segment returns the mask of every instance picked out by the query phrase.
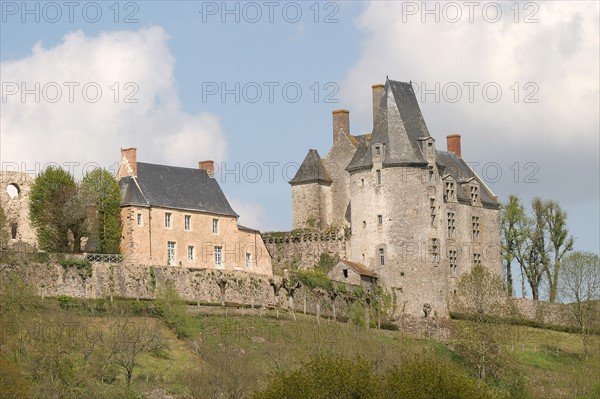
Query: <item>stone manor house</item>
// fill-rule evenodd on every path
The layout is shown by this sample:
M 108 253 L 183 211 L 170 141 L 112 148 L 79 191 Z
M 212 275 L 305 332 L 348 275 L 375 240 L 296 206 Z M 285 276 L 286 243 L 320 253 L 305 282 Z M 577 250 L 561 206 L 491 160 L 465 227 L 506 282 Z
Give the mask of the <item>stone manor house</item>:
M 447 303 L 459 276 L 480 263 L 498 274 L 502 273 L 498 199 L 461 157 L 461 136 L 457 134 L 447 136 L 447 151 L 436 149 L 436 141 L 430 134 L 410 83 L 388 80 L 384 85 L 372 85 L 373 107 L 373 129 L 371 134 L 353 135 L 350 130 L 348 110 L 333 111 L 333 145 L 324 158 L 315 150 L 311 148 L 292 181 L 292 221 L 294 229 L 340 227 L 351 227 L 349 259 L 351 267 L 338 264 L 334 270 L 339 269 L 347 276 L 349 270 L 364 276 L 372 272 L 386 288 L 396 291 L 398 312 L 416 315 L 428 313 L 447 316 Z
M 121 149 L 122 158 L 117 178 L 121 189 L 121 211 L 122 229 L 121 252 L 130 264 L 184 266 L 190 268 L 212 268 L 220 270 L 235 270 L 272 276 L 271 257 L 263 242 L 259 231 L 238 224 L 238 216 L 232 208 L 214 177 L 214 161 L 200 161 L 198 169 L 169 166 L 138 162 L 136 148 Z

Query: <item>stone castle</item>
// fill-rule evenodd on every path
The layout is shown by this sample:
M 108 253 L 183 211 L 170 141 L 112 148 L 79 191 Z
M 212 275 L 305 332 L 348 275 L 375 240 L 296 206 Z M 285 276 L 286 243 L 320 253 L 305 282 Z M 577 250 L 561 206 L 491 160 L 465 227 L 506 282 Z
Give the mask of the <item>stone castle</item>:
M 387 80 L 385 85 L 373 85 L 373 129 L 371 134 L 355 135 L 350 133 L 349 112 L 344 110 L 333 111 L 333 146 L 323 159 L 315 149 L 309 151 L 292 181 L 292 219 L 294 232 L 277 237 L 237 224 L 238 218 L 214 178 L 214 164 L 210 161 L 200 162 L 199 167 L 192 169 L 138 162 L 135 148 L 123 149 L 118 177 L 122 193 L 121 214 L 123 229 L 121 252 L 125 257 L 123 264 L 177 266 L 191 270 L 219 270 L 272 277 L 274 266 L 312 268 L 324 252 L 340 259 L 329 274 L 332 279 L 352 285 L 372 284 L 375 280 L 396 295 L 396 315 L 431 316 L 447 317 L 449 300 L 459 276 L 479 263 L 498 273 L 502 273 L 498 199 L 462 158 L 460 136 L 456 134 L 447 136 L 447 151 L 438 150 L 429 132 L 410 83 Z M 36 246 L 36 234 L 28 219 L 28 195 L 33 179 L 24 173 L 3 171 L 1 201 L 7 216 L 11 241 Z
M 294 229 L 320 229 L 350 227 L 351 231 L 347 261 L 354 265 L 354 270 L 373 273 L 384 287 L 396 291 L 398 312 L 404 314 L 446 316 L 449 296 L 455 290 L 456 278 L 480 263 L 498 274 L 502 273 L 498 199 L 462 158 L 460 135 L 447 135 L 447 151 L 438 150 L 434 139 L 430 134 L 410 83 L 387 80 L 385 85 L 373 85 L 373 129 L 371 134 L 351 135 L 348 110 L 333 111 L 333 146 L 323 159 L 315 149 L 310 150 L 294 178 L 289 182 L 292 187 L 292 221 Z

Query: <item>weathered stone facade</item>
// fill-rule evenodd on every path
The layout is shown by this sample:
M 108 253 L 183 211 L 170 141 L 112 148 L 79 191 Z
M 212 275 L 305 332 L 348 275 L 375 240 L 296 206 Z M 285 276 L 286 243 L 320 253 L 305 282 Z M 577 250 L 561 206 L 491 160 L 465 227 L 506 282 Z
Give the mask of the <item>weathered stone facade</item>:
M 321 254 L 325 253 L 333 258 L 338 257 L 342 259 L 349 257 L 349 236 L 344 230 L 337 232 L 325 232 L 316 230 L 303 231 L 278 233 L 264 233 L 262 237 L 267 248 L 272 257 L 273 269 L 280 271 L 287 269 L 313 269 L 320 259 Z
M 304 228 L 311 224 L 323 228 L 350 226 L 352 232 L 347 259 L 362 265 L 377 275 L 381 284 L 397 293 L 399 313 L 415 316 L 425 316 L 423 309 L 431 309 L 430 314 L 444 317 L 448 315 L 448 294 L 454 291 L 457 277 L 470 270 L 476 264 L 482 264 L 500 275 L 502 271 L 500 248 L 499 204 L 497 198 L 462 159 L 459 135 L 448 135 L 448 151 L 437 150 L 435 140 L 430 136 L 410 84 L 388 80 L 385 85 L 373 85 L 373 134 L 351 136 L 348 110 L 333 111 L 333 146 L 323 160 L 315 150 L 311 150 L 291 183 L 292 191 L 293 229 Z
M 35 230 L 31 224 L 29 218 L 29 192 L 34 181 L 28 174 L 20 172 L 0 171 L 0 202 L 7 218 L 9 242 L 9 246 L 19 243 L 24 243 L 33 247 L 37 246 L 37 238 Z
M 202 213 L 157 207 L 122 207 L 121 214 L 123 225 L 121 248 L 127 264 L 166 265 L 217 269 L 233 271 L 245 271 L 267 275 L 272 275 L 270 255 L 258 232 L 240 227 L 236 218 Z M 215 246 L 221 247 L 222 259 L 220 266 L 215 265 Z M 174 243 L 174 257 L 169 261 L 168 252 L 168 242 Z M 171 227 L 165 227 L 165 213 L 170 214 Z M 218 222 L 218 233 L 213 233 L 213 219 Z M 185 216 L 189 217 L 189 230 L 185 230 Z M 191 259 L 189 255 L 190 247 L 193 247 Z

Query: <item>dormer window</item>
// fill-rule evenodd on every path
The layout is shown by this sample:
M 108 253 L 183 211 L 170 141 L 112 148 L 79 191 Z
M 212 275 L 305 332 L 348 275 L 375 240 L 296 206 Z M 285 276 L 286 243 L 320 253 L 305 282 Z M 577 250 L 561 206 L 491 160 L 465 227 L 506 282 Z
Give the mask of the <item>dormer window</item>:
M 375 148 L 375 152 L 377 156 L 380 156 L 381 154 L 381 148 L 380 146 L 376 146 Z
M 455 183 L 451 181 L 446 181 L 445 184 L 445 197 L 446 201 L 455 201 L 456 199 L 456 194 Z
M 478 202 L 479 198 L 479 189 L 477 185 L 471 185 L 470 192 L 471 203 L 474 204 L 475 204 Z

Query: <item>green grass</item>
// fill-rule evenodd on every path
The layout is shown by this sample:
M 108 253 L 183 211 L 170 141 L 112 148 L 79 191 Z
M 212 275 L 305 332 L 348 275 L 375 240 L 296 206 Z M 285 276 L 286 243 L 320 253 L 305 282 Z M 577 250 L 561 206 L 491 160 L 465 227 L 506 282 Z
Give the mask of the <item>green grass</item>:
M 314 316 L 297 314 L 294 321 L 288 312 L 281 311 L 277 320 L 275 310 L 263 311 L 246 309 L 228 310 L 228 317 L 223 308 L 191 306 L 187 308 L 191 335 L 184 339 L 178 339 L 173 329 L 169 329 L 163 321 L 152 317 L 152 302 L 118 301 L 105 304 L 106 309 L 100 314 L 92 313 L 93 307 L 61 308 L 55 299 L 47 299 L 42 302 L 37 316 L 42 324 L 44 318 L 51 320 L 78 320 L 81 324 L 100 325 L 106 323 L 108 318 L 125 317 L 138 324 L 151 319 L 160 325 L 168 349 L 159 353 L 147 353 L 141 356 L 134 372 L 134 384 L 138 392 L 147 393 L 159 387 L 176 396 L 183 396 L 192 383 L 203 389 L 219 382 L 240 384 L 244 390 L 252 390 L 266 386 L 269 375 L 280 370 L 291 370 L 314 355 L 330 352 L 339 355 L 353 356 L 358 354 L 375 363 L 377 367 L 385 368 L 415 356 L 428 354 L 450 363 L 467 374 L 474 375 L 474 370 L 469 369 L 464 359 L 452 349 L 453 345 L 409 333 L 394 331 L 367 329 L 348 323 L 341 323 L 321 318 L 319 324 Z M 579 335 L 522 326 L 502 326 L 510 338 L 506 346 L 519 371 L 525 378 L 533 399 L 560 398 L 572 398 L 576 395 L 589 394 L 595 378 L 599 380 L 600 362 L 584 360 L 582 340 Z M 600 337 L 594 336 L 591 342 L 591 348 L 600 348 Z M 452 326 L 463 326 L 470 321 L 452 320 Z M 124 380 L 121 372 L 117 380 Z M 574 386 L 580 391 L 573 393 Z

